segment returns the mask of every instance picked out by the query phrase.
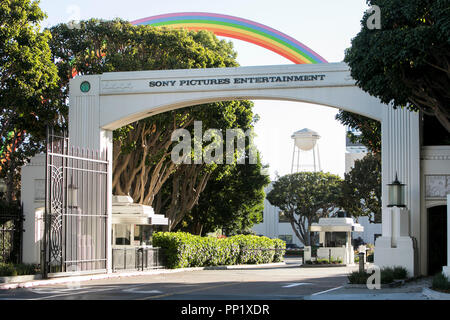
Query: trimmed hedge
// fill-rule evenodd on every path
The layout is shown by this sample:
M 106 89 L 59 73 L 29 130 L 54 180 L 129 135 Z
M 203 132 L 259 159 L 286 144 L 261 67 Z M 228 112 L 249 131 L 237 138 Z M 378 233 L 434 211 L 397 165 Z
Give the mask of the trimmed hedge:
M 33 275 L 39 273 L 39 269 L 37 265 L 31 264 L 16 264 L 4 263 L 0 263 L 0 275 L 1 277 L 6 276 L 14 276 L 29 275 Z
M 202 237 L 183 232 L 158 232 L 153 234 L 152 243 L 154 247 L 159 247 L 164 250 L 166 267 L 171 269 L 178 268 L 244 264 L 254 264 L 275 262 L 279 262 L 283 260 L 285 245 L 285 241 L 278 239 L 270 239 L 266 237 L 262 237 L 250 235 L 240 235 L 227 238 L 218 239 L 213 237 Z M 279 251 L 271 250 L 253 250 L 256 249 L 280 249 Z

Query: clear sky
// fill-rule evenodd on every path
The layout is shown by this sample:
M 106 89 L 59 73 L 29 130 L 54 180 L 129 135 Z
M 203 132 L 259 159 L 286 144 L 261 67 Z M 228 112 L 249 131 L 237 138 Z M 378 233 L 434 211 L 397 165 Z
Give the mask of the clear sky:
M 349 47 L 351 39 L 359 32 L 362 15 L 367 8 L 366 0 L 307 0 L 279 0 L 275 1 L 261 0 L 229 0 L 225 1 L 209 0 L 157 0 L 129 0 L 125 1 L 105 0 L 40 0 L 40 7 L 49 15 L 42 26 L 47 27 L 73 20 L 94 18 L 111 19 L 118 17 L 130 21 L 159 14 L 181 12 L 204 12 L 226 14 L 259 22 L 284 33 L 305 44 L 330 62 L 339 62 L 343 60 L 345 49 Z M 316 131 L 322 136 L 319 142 L 322 170 L 343 176 L 345 165 L 344 157 L 345 151 L 345 128 L 334 119 L 337 109 L 295 102 L 257 100 L 254 111 L 261 117 L 255 128 L 257 136 L 256 143 L 262 154 L 263 162 L 270 165 L 269 169 L 272 179 L 276 171 L 281 175 L 290 173 L 293 147 L 292 133 L 306 127 Z M 266 49 L 241 41 L 230 39 L 238 53 L 238 61 L 242 66 L 288 64 L 292 62 Z

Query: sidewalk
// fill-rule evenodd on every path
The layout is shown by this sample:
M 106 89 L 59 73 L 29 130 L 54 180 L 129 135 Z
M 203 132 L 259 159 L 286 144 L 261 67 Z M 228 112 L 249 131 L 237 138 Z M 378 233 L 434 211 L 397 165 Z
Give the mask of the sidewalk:
M 377 290 L 371 290 L 367 288 L 353 288 L 344 286 L 324 292 L 311 295 L 312 296 L 305 297 L 305 300 L 442 300 L 446 298 L 450 295 L 440 294 L 435 294 L 436 292 L 429 289 L 431 287 L 432 277 L 426 277 L 414 281 L 408 282 L 399 287 L 391 288 L 384 288 Z

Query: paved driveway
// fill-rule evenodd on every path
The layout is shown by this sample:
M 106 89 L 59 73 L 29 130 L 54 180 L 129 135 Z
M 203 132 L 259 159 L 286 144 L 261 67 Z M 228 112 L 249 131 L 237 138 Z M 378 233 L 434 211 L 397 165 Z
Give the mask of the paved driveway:
M 0 300 L 22 299 L 43 300 L 77 299 L 136 300 L 175 300 L 179 299 L 188 300 L 283 300 L 300 300 L 307 296 L 330 292 L 344 285 L 347 281 L 346 275 L 356 267 L 318 268 L 301 268 L 292 260 L 287 260 L 288 264 L 269 267 L 255 267 L 227 270 L 205 270 L 119 278 L 85 281 L 78 283 L 74 283 L 7 290 L 0 291 Z

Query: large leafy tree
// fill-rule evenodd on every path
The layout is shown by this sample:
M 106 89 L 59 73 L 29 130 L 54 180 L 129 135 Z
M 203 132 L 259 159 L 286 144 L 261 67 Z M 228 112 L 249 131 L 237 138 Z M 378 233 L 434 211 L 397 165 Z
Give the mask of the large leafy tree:
M 367 20 L 372 18 L 372 13 L 366 12 L 362 19 L 362 29 L 352 41 L 352 46 L 346 51 L 345 60 L 351 68 L 351 74 L 361 88 L 386 103 L 391 103 L 395 107 L 406 107 L 412 110 L 420 110 L 426 114 L 435 116 L 446 130 L 450 132 L 450 0 L 367 0 L 368 5 L 376 5 L 380 7 L 381 15 L 381 29 L 367 29 Z
M 347 134 L 351 142 L 360 143 L 367 147 L 369 152 L 364 158 L 355 161 L 353 168 L 347 174 L 346 172 L 342 188 L 342 197 L 340 201 L 340 205 L 346 212 L 355 217 L 364 216 L 368 216 L 371 223 L 381 223 L 381 126 L 380 122 L 360 115 L 344 111 L 341 111 L 335 116 L 341 123 L 357 130 L 358 134 L 349 131 Z
M 38 7 L 39 1 L 23 0 L 3 0 L 0 4 L 0 105 L 1 112 L 0 119 L 0 175 L 7 183 L 6 201 L 11 202 L 18 198 L 19 188 L 19 175 L 20 167 L 33 155 L 44 147 L 42 142 L 45 138 L 45 127 L 58 121 L 59 111 L 56 107 L 50 93 L 57 83 L 57 69 L 52 63 L 50 50 L 48 44 L 50 33 L 41 31 L 39 25 L 46 15 Z
M 311 232 L 309 232 L 309 228 L 312 223 L 317 222 L 322 217 L 327 217 L 339 208 L 339 202 L 341 191 L 342 180 L 339 176 L 328 173 L 320 172 L 300 172 L 283 176 L 273 183 L 273 189 L 267 194 L 267 198 L 270 203 L 280 209 L 290 221 L 293 231 L 301 242 L 307 246 L 311 245 Z
M 200 194 L 205 188 L 215 165 L 197 164 L 175 164 L 170 157 L 173 145 L 171 138 L 173 130 L 183 128 L 192 132 L 194 121 L 202 121 L 203 128 L 242 128 L 244 131 L 252 126 L 253 119 L 252 104 L 247 101 L 229 101 L 189 107 L 156 115 L 133 123 L 114 132 L 113 169 L 113 193 L 118 194 L 128 194 L 138 203 L 154 206 L 157 213 L 166 214 L 170 221 L 170 229 L 174 228 L 186 213 L 190 211 L 197 202 Z M 68 89 L 67 85 L 70 78 L 76 74 L 96 74 L 115 71 L 159 70 L 217 67 L 233 67 L 237 65 L 231 43 L 219 40 L 211 33 L 203 31 L 199 32 L 189 32 L 185 30 L 164 29 L 147 26 L 133 26 L 129 23 L 121 20 L 103 21 L 93 19 L 88 21 L 81 21 L 78 28 L 69 28 L 65 23 L 51 28 L 53 38 L 50 44 L 60 75 L 60 99 L 63 108 L 67 106 Z M 155 199 L 159 192 L 159 199 Z
M 349 138 L 352 143 L 360 143 L 367 147 L 370 152 L 377 154 L 381 153 L 381 123 L 376 120 L 368 118 L 364 116 L 346 111 L 340 110 L 336 116 L 336 120 L 340 121 L 342 124 L 347 126 L 358 131 L 358 135 L 348 130 L 347 134 Z
M 342 195 L 340 205 L 343 209 L 353 217 L 368 216 L 371 223 L 381 223 L 381 165 L 380 154 L 376 154 L 368 153 L 365 157 L 359 160 L 356 160 L 354 166 L 350 172 L 345 174 L 345 178 L 342 187 Z
M 186 216 L 183 220 L 181 227 L 195 234 L 205 234 L 220 229 L 227 235 L 243 233 L 248 232 L 253 225 L 262 221 L 262 214 L 264 207 L 264 197 L 265 199 L 264 187 L 270 183 L 270 179 L 268 175 L 263 173 L 265 167 L 261 164 L 259 156 L 257 164 L 240 164 L 224 165 L 214 170 L 206 188 L 200 196 L 198 203 Z

